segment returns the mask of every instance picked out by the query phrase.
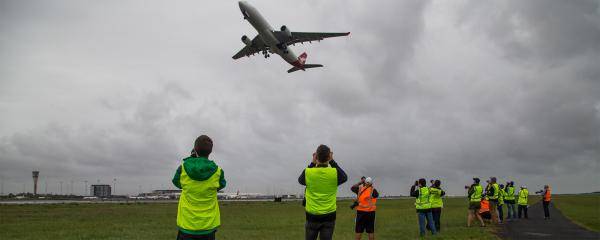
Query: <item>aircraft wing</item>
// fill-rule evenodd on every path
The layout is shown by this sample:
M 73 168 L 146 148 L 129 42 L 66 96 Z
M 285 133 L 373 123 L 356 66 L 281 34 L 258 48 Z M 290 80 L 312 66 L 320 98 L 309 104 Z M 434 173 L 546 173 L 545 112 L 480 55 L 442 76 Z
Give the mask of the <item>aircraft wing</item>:
M 252 43 L 251 45 L 247 45 L 232 57 L 234 59 L 238 59 L 242 57 L 247 56 L 253 55 L 264 50 L 268 50 L 268 47 L 258 35 L 253 38 Z
M 350 32 L 336 33 L 314 32 L 291 32 L 291 38 L 284 32 L 278 31 L 273 32 L 280 42 L 284 42 L 288 45 L 297 43 L 301 43 L 315 41 L 319 41 L 324 39 L 334 37 L 346 36 L 350 34 Z

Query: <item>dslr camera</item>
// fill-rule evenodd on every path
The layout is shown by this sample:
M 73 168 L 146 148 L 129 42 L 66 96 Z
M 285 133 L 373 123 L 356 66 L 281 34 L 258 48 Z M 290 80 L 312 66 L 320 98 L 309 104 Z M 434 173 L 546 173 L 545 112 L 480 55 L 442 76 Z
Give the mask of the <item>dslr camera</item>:
M 359 205 L 358 201 L 354 200 L 356 201 L 353 201 L 352 205 L 350 205 L 350 209 L 354 209 Z

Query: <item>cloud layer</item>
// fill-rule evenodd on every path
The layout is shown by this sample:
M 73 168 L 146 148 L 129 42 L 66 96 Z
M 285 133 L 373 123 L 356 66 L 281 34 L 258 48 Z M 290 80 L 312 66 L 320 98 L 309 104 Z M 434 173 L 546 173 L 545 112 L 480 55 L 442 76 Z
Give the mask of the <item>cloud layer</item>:
M 406 194 L 415 178 L 440 178 L 451 194 L 461 194 L 472 176 L 496 176 L 535 188 L 548 183 L 561 193 L 597 190 L 600 150 L 600 7 L 597 1 L 507 1 L 496 3 L 473 1 L 379 1 L 366 3 L 361 1 L 251 2 L 277 28 L 285 23 L 293 31 L 352 31 L 351 37 L 292 47 L 298 53 L 308 51 L 308 62 L 325 64 L 324 69 L 286 74 L 287 65 L 276 56 L 266 60 L 259 56 L 233 61 L 230 57 L 243 46 L 239 37 L 256 33 L 242 18 L 236 2 L 207 3 L 192 1 L 172 3 L 125 1 L 51 1 L 47 2 L 5 1 L 0 6 L 0 173 L 5 193 L 31 189 L 30 170 L 39 169 L 42 182 L 48 182 L 48 192 L 59 192 L 59 182 L 74 183 L 74 192 L 83 192 L 83 181 L 112 183 L 117 178 L 117 193 L 133 193 L 160 188 L 171 188 L 170 179 L 181 159 L 187 155 L 196 136 L 206 133 L 215 139 L 214 158 L 225 171 L 229 191 L 277 193 L 303 191 L 295 180 L 318 144 L 330 144 L 337 159 L 353 180 L 365 174 L 374 177 L 383 195 Z M 341 193 L 349 194 L 346 184 Z

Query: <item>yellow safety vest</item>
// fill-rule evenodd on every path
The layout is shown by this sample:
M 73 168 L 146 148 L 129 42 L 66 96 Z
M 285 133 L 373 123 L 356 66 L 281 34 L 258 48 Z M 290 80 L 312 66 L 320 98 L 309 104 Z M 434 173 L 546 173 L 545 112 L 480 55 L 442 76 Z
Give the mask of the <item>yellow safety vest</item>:
M 442 190 L 437 188 L 431 187 L 430 189 L 429 187 L 430 194 L 430 198 L 431 208 L 441 208 L 443 207 L 443 203 L 442 196 L 441 197 Z
M 219 180 L 222 172 L 219 166 L 216 171 L 209 179 L 202 181 L 197 181 L 190 178 L 187 173 L 182 163 L 180 181 L 182 189 L 178 205 L 177 220 L 177 224 L 181 231 L 190 234 L 205 234 L 213 231 L 220 226 L 220 212 L 217 197 L 217 190 L 219 186 Z
M 522 189 L 519 191 L 518 204 L 519 205 L 528 205 L 528 190 L 526 189 Z
M 482 196 L 483 190 L 482 186 L 478 184 L 479 185 L 475 185 L 474 190 L 474 191 L 470 197 L 470 202 L 480 202 Z
M 415 201 L 415 205 L 416 209 L 420 210 L 425 209 L 430 209 L 431 207 L 430 198 L 429 200 L 430 196 L 429 188 L 427 187 L 422 187 L 418 189 L 419 194 Z
M 331 213 L 336 211 L 337 183 L 337 170 L 329 166 L 327 167 L 314 167 L 305 169 L 305 175 L 306 189 L 305 193 L 306 203 L 305 208 L 306 212 L 315 215 L 322 215 Z

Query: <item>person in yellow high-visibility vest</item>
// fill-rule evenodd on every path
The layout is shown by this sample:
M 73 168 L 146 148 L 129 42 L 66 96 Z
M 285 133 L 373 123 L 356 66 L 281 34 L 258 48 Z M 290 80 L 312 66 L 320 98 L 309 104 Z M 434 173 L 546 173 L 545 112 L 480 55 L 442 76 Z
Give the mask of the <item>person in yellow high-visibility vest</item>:
M 430 199 L 431 205 L 432 215 L 436 229 L 437 232 L 440 232 L 441 228 L 441 216 L 443 205 L 443 198 L 441 197 L 445 196 L 445 191 L 441 189 L 441 181 L 439 180 L 435 180 L 433 184 L 430 188 Z
M 521 219 L 522 213 L 523 211 L 524 215 L 524 219 L 528 219 L 528 212 L 527 214 L 528 206 L 528 197 L 529 193 L 527 187 L 523 185 L 520 190 L 518 194 L 518 202 L 517 200 L 518 208 L 518 218 Z
M 212 153 L 213 142 L 207 135 L 202 135 L 196 139 L 192 153 L 190 157 L 184 159 L 182 164 L 178 168 L 174 176 L 172 181 L 174 185 L 182 190 L 179 201 L 177 214 L 178 240 L 196 239 L 209 240 L 215 239 L 215 234 L 220 224 L 220 213 L 217 198 L 217 192 L 225 187 L 226 183 L 223 170 L 207 157 Z
M 433 236 L 437 233 L 434 222 L 431 208 L 430 195 L 430 189 L 426 185 L 427 181 L 423 178 L 421 178 L 411 187 L 410 194 L 411 197 L 415 197 L 415 206 L 417 214 L 419 229 L 420 236 L 424 236 L 426 231 L 426 223 Z
M 517 214 L 515 204 L 515 192 L 514 183 L 515 182 L 511 181 L 506 183 L 505 193 L 506 193 L 505 197 L 505 201 L 507 208 L 508 218 L 507 216 L 507 221 L 510 221 L 517 218 Z
M 497 223 L 499 222 L 498 215 L 498 204 L 500 192 L 496 177 L 491 177 L 489 181 L 488 187 L 486 189 L 486 195 L 489 199 L 490 205 L 490 213 L 492 217 L 492 220 L 491 218 L 492 223 Z
M 504 220 L 503 207 L 504 203 L 505 205 L 505 196 L 506 198 L 505 186 L 502 184 L 500 184 L 499 187 L 499 192 L 497 210 L 500 224 L 501 222 L 502 224 Z
M 305 193 L 305 209 L 306 213 L 305 236 L 305 240 L 316 240 L 318 236 L 320 240 L 328 240 L 332 239 L 334 231 L 336 216 L 336 210 L 337 190 L 338 186 L 347 181 L 347 175 L 339 166 L 333 158 L 333 154 L 328 146 L 321 144 L 313 155 L 313 159 L 311 163 L 301 174 L 298 179 L 299 184 L 306 186 Z
M 485 225 L 479 211 L 481 207 L 481 203 L 483 192 L 483 188 L 480 184 L 480 178 L 473 178 L 474 183 L 470 186 L 465 186 L 466 189 L 468 189 L 467 197 L 469 201 L 468 214 L 467 227 L 470 227 L 472 222 L 475 217 L 480 221 L 481 226 L 484 227 Z

